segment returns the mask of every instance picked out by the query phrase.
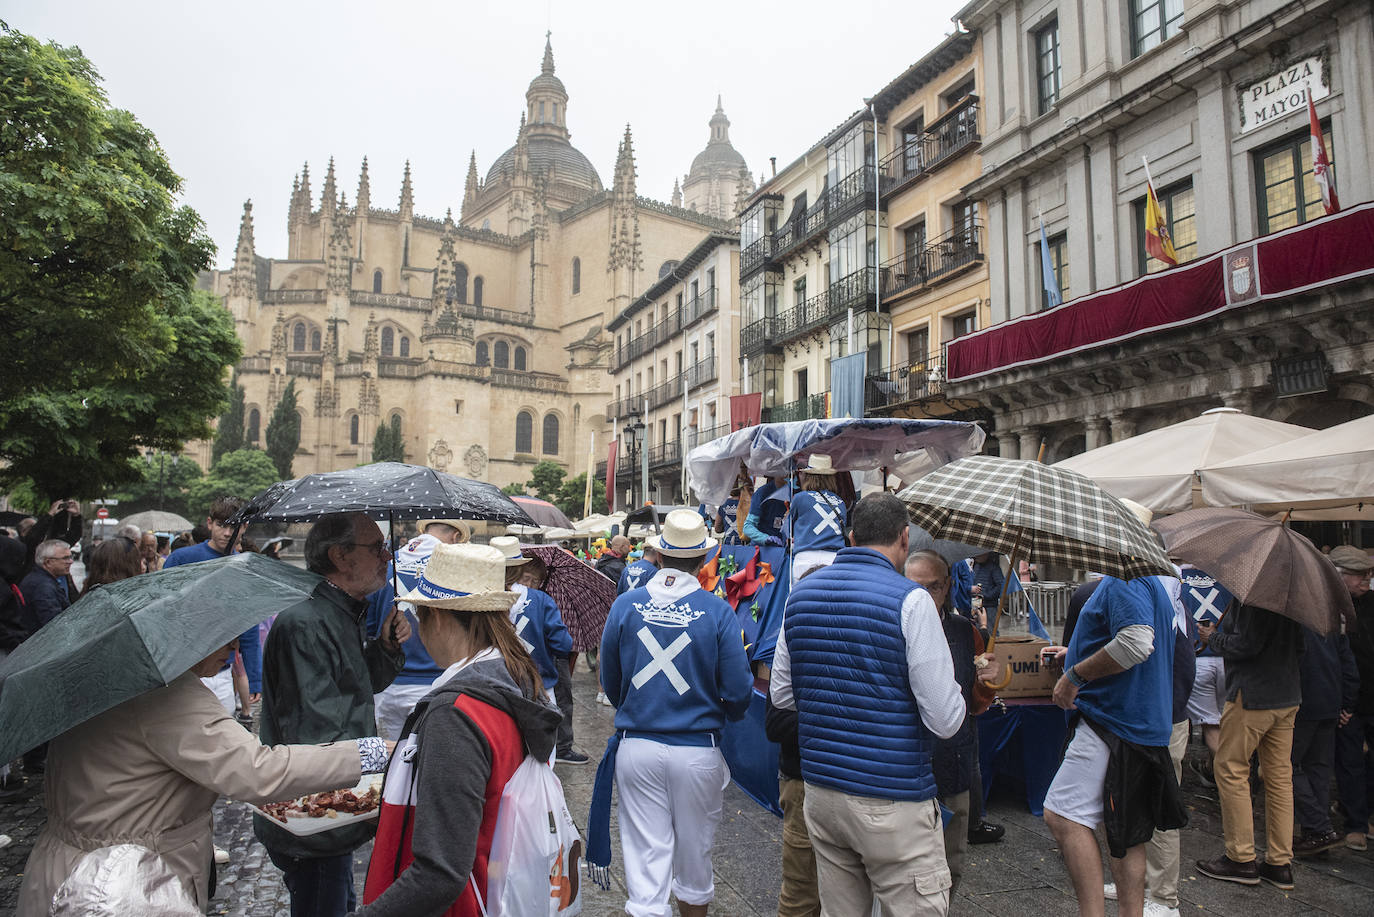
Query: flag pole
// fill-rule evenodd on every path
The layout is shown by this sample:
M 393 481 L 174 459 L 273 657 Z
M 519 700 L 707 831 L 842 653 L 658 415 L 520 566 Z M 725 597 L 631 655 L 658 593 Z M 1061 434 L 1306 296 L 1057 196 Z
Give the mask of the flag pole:
M 1146 174 L 1148 187 L 1153 193 L 1153 181 L 1149 166 L 1147 157 L 1142 154 L 1142 161 Z

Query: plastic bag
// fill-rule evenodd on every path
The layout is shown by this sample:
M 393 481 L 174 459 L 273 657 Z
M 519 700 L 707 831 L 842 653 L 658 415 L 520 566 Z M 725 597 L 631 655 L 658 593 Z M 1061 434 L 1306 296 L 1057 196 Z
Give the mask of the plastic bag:
M 568 811 L 561 784 L 550 765 L 528 755 L 507 783 L 502 796 L 492 840 L 488 869 L 487 897 L 482 911 L 489 917 L 574 917 L 582 912 L 579 871 L 584 845 Z

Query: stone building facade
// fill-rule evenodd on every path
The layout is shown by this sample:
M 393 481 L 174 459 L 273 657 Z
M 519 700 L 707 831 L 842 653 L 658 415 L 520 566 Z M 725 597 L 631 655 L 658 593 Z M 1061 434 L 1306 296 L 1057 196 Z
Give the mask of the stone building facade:
M 965 189 L 987 209 L 992 320 L 1001 324 L 952 345 L 950 357 L 980 355 L 949 376 L 950 395 L 986 405 L 1001 454 L 1033 458 L 1043 441 L 1050 461 L 1226 405 L 1277 420 L 1323 427 L 1374 412 L 1374 346 L 1369 323 L 1374 280 L 1363 268 L 1315 274 L 1297 287 L 1272 286 L 1261 263 L 1252 292 L 1236 298 L 1254 266 L 1251 239 L 1260 253 L 1290 248 L 1306 237 L 1317 254 L 1342 246 L 1363 220 L 1325 215 L 1313 180 L 1307 94 L 1311 92 L 1334 166 L 1335 182 L 1345 208 L 1374 197 L 1369 161 L 1374 150 L 1374 19 L 1368 3 L 1193 0 L 975 0 L 958 14 L 968 28 L 982 31 L 988 79 L 982 99 L 982 172 Z M 1224 296 L 1185 321 L 1161 324 L 1148 317 L 1154 306 L 1171 307 L 1177 277 L 1214 259 L 1225 259 Z M 1147 159 L 1181 266 L 1172 270 L 1146 255 L 1144 223 Z M 1089 295 L 1101 332 L 1023 360 L 1011 355 L 1062 331 L 1063 321 Z M 1045 311 L 1039 223 L 1042 218 L 1064 305 Z
M 307 167 L 294 183 L 288 215 L 289 243 L 285 259 L 263 258 L 254 248 L 251 204 L 246 204 L 233 266 L 209 280 L 232 314 L 245 351 L 236 376 L 246 390 L 247 436 L 257 444 L 288 379 L 295 379 L 302 425 L 296 475 L 367 463 L 378 424 L 399 427 L 409 460 L 502 484 L 527 481 L 532 464 L 549 458 L 575 474 L 584 463 L 590 438 L 602 452 L 609 437 L 610 357 L 614 342 L 605 326 L 655 282 L 662 265 L 730 224 L 698 212 L 638 196 L 630 127 L 619 140 L 614 174 L 607 188 L 588 158 L 570 143 L 567 90 L 555 73 L 552 47 L 546 43 L 542 67 L 528 88 L 515 144 L 496 158 L 482 179 L 472 153 L 460 215 L 437 219 L 416 214 L 408 164 L 395 210 L 374 206 L 365 159 L 351 204 L 339 186 L 332 160 L 317 199 Z M 191 451 L 206 464 L 208 444 Z
M 725 114 L 721 100 L 718 95 L 717 107 L 709 123 L 710 137 L 707 147 L 695 157 L 679 188 L 676 182 L 671 203 L 721 219 L 732 220 L 738 215 L 742 203 L 756 188 L 744 157 L 732 145 L 729 136 L 730 122 Z

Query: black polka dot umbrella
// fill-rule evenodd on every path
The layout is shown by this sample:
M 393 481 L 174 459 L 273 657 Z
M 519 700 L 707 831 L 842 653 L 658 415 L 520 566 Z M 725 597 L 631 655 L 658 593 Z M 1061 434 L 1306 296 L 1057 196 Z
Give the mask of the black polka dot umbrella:
M 527 513 L 494 485 L 411 464 L 382 462 L 345 470 L 316 474 L 274 484 L 248 502 L 229 522 L 244 525 L 254 522 L 306 522 L 334 512 L 361 512 L 377 519 L 449 518 L 492 521 L 512 525 L 535 525 Z

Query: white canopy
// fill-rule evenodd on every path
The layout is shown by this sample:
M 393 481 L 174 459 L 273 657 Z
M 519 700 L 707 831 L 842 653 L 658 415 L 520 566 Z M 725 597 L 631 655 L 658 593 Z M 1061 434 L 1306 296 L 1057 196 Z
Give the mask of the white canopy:
M 1083 474 L 1117 497 L 1132 499 L 1159 514 L 1191 509 L 1194 473 L 1201 468 L 1308 435 L 1313 432 L 1310 428 L 1262 419 L 1228 408 L 1215 408 L 1198 417 L 1103 446 L 1055 464 Z
M 1258 513 L 1275 513 L 1293 510 L 1293 519 L 1330 519 L 1345 520 L 1374 518 L 1374 416 L 1369 416 L 1226 461 L 1201 467 L 1202 497 L 1212 505 L 1248 505 Z

